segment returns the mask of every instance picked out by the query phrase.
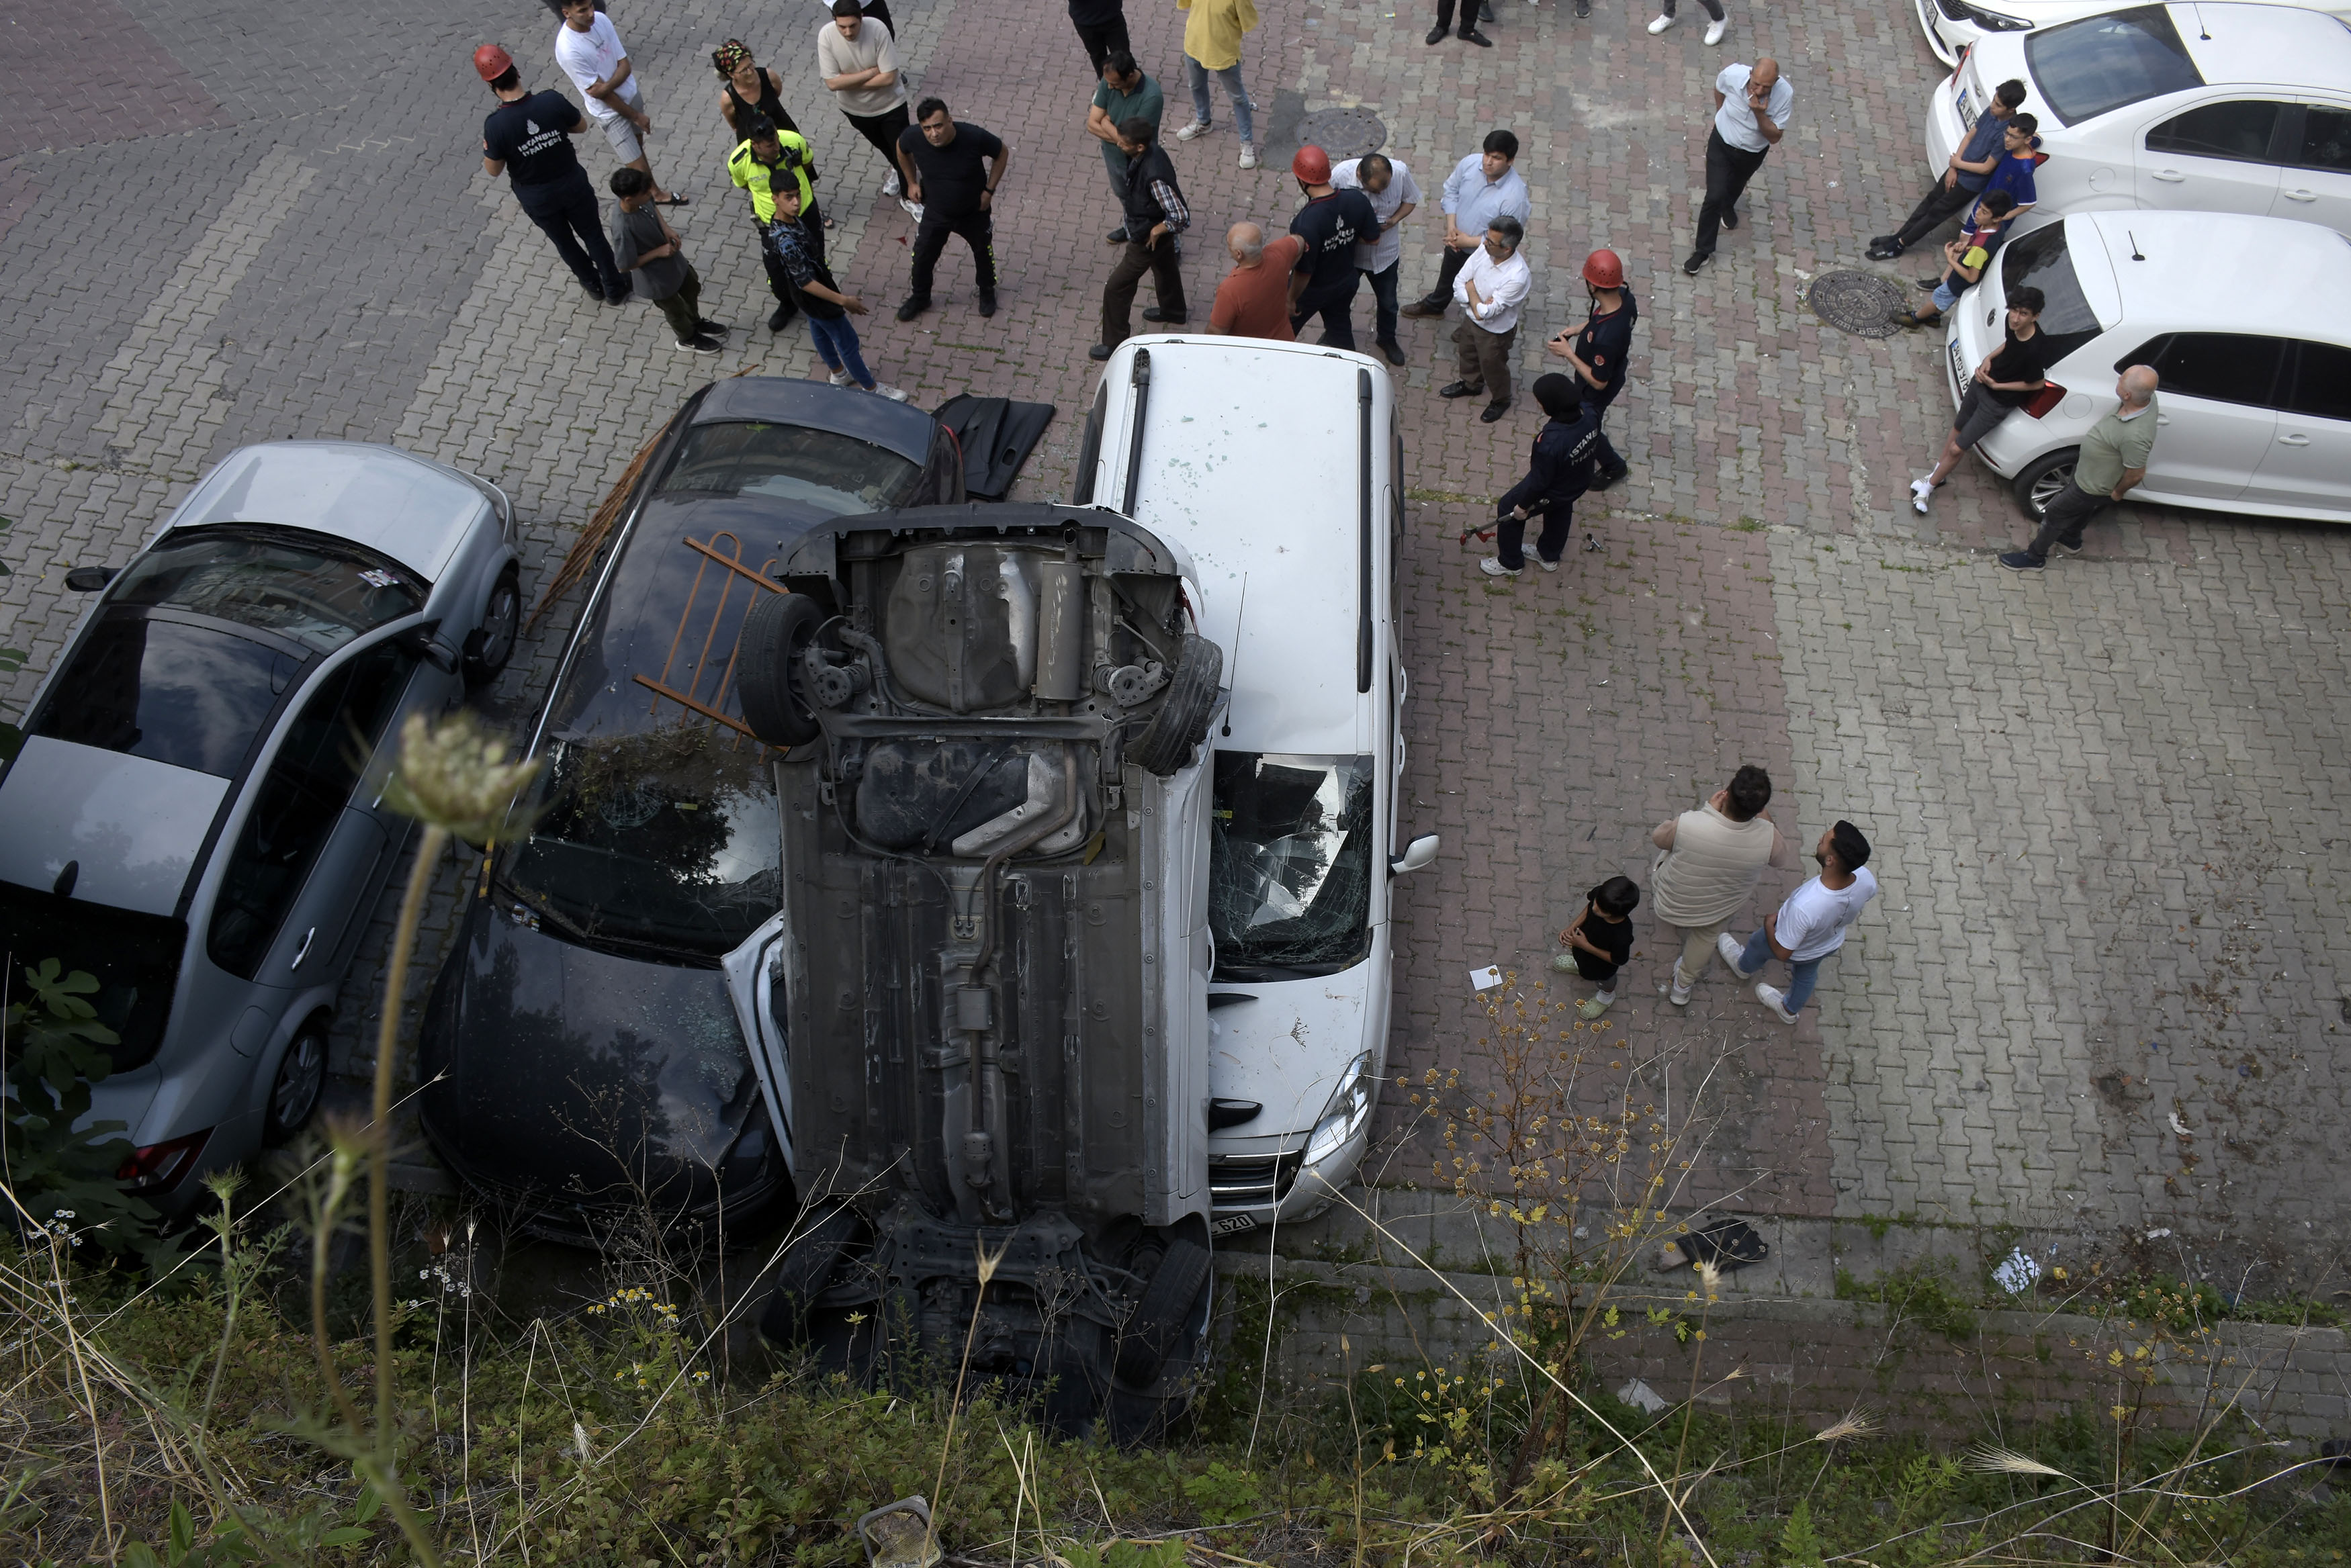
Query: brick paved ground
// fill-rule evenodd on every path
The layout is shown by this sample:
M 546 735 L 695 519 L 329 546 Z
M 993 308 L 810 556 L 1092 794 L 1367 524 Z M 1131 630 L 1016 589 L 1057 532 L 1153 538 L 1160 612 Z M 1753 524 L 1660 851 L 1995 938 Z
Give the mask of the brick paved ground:
M 1414 524 L 1405 576 L 1415 694 L 1408 819 L 1446 836 L 1439 867 L 1405 885 L 1396 1063 L 1475 1063 L 1471 965 L 1539 969 L 1582 888 L 1618 869 L 1646 882 L 1646 829 L 1752 759 L 1782 782 L 1775 815 L 1807 842 L 1840 814 L 1876 837 L 1885 895 L 1825 977 L 1821 1007 L 1793 1032 L 1772 1025 L 1718 975 L 1678 1016 L 1648 993 L 1664 963 L 1645 948 L 1614 1022 L 1660 1095 L 1720 1063 L 1698 1192 L 1790 1216 L 1896 1214 L 2089 1231 L 2168 1225 L 2210 1261 L 2314 1262 L 2351 1219 L 2351 1183 L 2322 1152 L 2351 1134 L 2334 1042 L 2351 1004 L 2351 940 L 2337 912 L 2351 834 L 2328 784 L 2344 765 L 2348 538 L 2335 531 L 2126 508 L 2082 559 L 2025 582 L 1991 568 L 2020 524 L 1990 476 L 1964 468 L 1926 521 L 1898 504 L 1949 414 L 1930 346 L 1844 337 L 1811 318 L 1800 292 L 1907 206 L 1919 174 L 1916 122 L 1935 70 L 1905 7 L 1742 10 L 1719 52 L 1690 24 L 1650 39 L 1641 6 L 1604 0 L 1593 19 L 1503 0 L 1492 50 L 1423 47 L 1420 11 L 1299 1 L 1272 8 L 1245 53 L 1271 166 L 1240 171 L 1229 120 L 1176 157 L 1199 220 L 1186 284 L 1205 304 L 1223 226 L 1293 209 L 1283 132 L 1308 109 L 1367 105 L 1427 187 L 1493 123 L 1516 127 L 1537 209 L 1523 370 L 1583 307 L 1573 267 L 1595 244 L 1623 251 L 1645 312 L 1632 386 L 1610 422 L 1635 470 L 1581 521 L 1606 547 L 1510 587 L 1489 586 L 1451 540 L 1516 473 L 1533 416 L 1487 427 L 1433 392 L 1450 374 L 1442 326 L 1407 322 L 1404 400 Z M 806 340 L 744 330 L 717 362 L 674 355 L 651 311 L 588 306 L 474 152 L 484 94 L 465 57 L 493 27 L 537 85 L 554 85 L 551 17 L 535 3 L 421 0 L 391 16 L 258 0 L 20 0 L 0 33 L 0 502 L 18 576 L 0 581 L 0 638 L 34 656 L 2 695 L 26 696 L 81 607 L 60 586 L 67 565 L 120 560 L 204 467 L 243 441 L 298 434 L 392 440 L 486 473 L 517 499 L 533 585 L 642 441 L 705 375 L 809 372 Z M 819 8 L 614 0 L 653 109 L 656 168 L 700 199 L 681 223 L 716 315 L 750 327 L 768 308 L 749 236 L 726 184 L 706 50 L 732 32 L 785 70 L 787 100 L 816 141 L 839 275 L 878 307 L 862 325 L 871 362 L 930 406 L 967 388 L 1079 407 L 1089 387 L 1108 213 L 1077 42 L 1050 0 L 902 0 L 895 7 L 918 85 L 1008 139 L 1016 162 L 998 210 L 1005 311 L 982 323 L 958 249 L 942 265 L 937 311 L 898 326 L 911 227 L 805 63 Z M 1711 71 L 1768 49 L 1784 63 L 1798 110 L 1712 267 L 1684 279 Z M 1135 44 L 1184 119 L 1176 11 L 1135 0 Z M 364 1066 L 383 919 L 343 1005 L 338 1064 Z M 561 616 L 495 693 L 493 712 L 518 725 L 544 689 Z M 1061 494 L 1078 421 L 1051 429 L 1021 493 Z M 1408 291 L 1434 273 L 1433 224 L 1407 251 Z M 591 132 L 582 154 L 600 178 L 611 159 Z

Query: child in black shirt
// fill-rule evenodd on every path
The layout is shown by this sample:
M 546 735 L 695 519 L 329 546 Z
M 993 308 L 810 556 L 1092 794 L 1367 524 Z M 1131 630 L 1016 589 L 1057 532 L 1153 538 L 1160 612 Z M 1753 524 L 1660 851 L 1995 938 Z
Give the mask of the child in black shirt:
M 1615 975 L 1630 956 L 1633 934 L 1628 917 L 1640 902 L 1640 890 L 1629 878 L 1617 875 L 1591 889 L 1583 916 L 1561 932 L 1560 942 L 1570 950 L 1556 955 L 1552 962 L 1556 970 L 1575 971 L 1597 986 L 1594 996 L 1578 1004 L 1578 1015 L 1588 1020 L 1599 1018 L 1614 1001 Z

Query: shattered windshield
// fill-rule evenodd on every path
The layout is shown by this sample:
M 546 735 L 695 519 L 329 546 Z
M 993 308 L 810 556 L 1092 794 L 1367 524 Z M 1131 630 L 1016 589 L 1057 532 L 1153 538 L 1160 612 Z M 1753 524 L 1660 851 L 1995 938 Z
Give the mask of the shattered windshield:
M 131 566 L 110 595 L 110 604 L 171 608 L 215 618 L 287 638 L 320 653 L 331 653 L 362 633 L 423 608 L 425 586 L 387 559 L 350 544 L 256 526 L 174 532 Z
M 729 421 L 695 426 L 661 486 L 662 493 L 720 496 L 764 496 L 816 506 L 833 515 L 859 514 L 903 504 L 913 498 L 922 474 L 917 465 L 871 442 L 832 431 L 795 425 Z
M 1368 915 L 1374 819 L 1373 758 L 1315 757 L 1221 751 L 1216 753 L 1209 910 L 1218 980 L 1268 980 L 1332 974 L 1363 961 L 1369 950 Z

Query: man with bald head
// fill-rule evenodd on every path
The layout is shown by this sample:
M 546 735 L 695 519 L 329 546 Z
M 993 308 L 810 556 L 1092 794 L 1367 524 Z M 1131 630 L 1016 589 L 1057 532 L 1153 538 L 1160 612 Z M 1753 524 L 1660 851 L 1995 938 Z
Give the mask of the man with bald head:
M 2134 365 L 2123 370 L 2115 388 L 2119 407 L 2098 422 L 2085 437 L 2071 477 L 2043 508 L 2042 526 L 2027 548 L 2001 555 L 1998 565 L 2013 571 L 2043 569 L 2053 548 L 2073 555 L 2083 549 L 2083 528 L 2111 503 L 2118 502 L 2144 479 L 2158 432 L 2158 375 L 2150 366 Z
M 1259 225 L 1246 222 L 1234 224 L 1228 232 L 1227 247 L 1235 266 L 1218 286 L 1208 324 L 1210 333 L 1289 341 L 1294 340 L 1290 312 L 1290 277 L 1305 247 L 1302 239 L 1288 234 L 1268 243 Z
M 1739 228 L 1738 200 L 1771 148 L 1781 140 L 1792 106 L 1792 90 L 1782 76 L 1777 62 L 1767 56 L 1750 65 L 1731 64 L 1719 73 L 1713 85 L 1714 123 L 1707 144 L 1705 195 L 1699 213 L 1694 250 L 1682 268 L 1693 276 L 1712 258 L 1719 228 Z

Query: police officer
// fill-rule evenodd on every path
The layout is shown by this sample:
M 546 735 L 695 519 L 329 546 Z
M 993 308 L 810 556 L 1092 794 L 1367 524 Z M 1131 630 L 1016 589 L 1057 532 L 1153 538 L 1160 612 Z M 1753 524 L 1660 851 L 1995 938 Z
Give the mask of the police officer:
M 1638 318 L 1636 301 L 1625 279 L 1621 257 L 1605 248 L 1590 253 L 1582 272 L 1591 304 L 1591 316 L 1580 332 L 1562 332 L 1546 344 L 1548 351 L 1567 360 L 1582 385 L 1582 395 L 1592 410 L 1595 428 L 1624 386 L 1633 327 Z M 1603 491 L 1625 477 L 1629 466 L 1602 433 L 1593 451 L 1598 471 L 1589 488 Z
M 1331 161 L 1323 150 L 1309 143 L 1293 157 L 1292 172 L 1308 201 L 1292 220 L 1289 232 L 1304 242 L 1291 281 L 1291 323 L 1293 333 L 1318 314 L 1326 327 L 1320 342 L 1349 351 L 1356 348 L 1351 321 L 1352 305 L 1363 279 L 1354 260 L 1357 244 L 1376 239 L 1381 226 L 1370 200 L 1360 189 L 1334 189 Z
M 790 276 L 776 249 L 771 231 L 779 222 L 773 192 L 789 178 L 801 199 L 801 213 L 798 223 L 804 247 L 820 268 L 825 263 L 822 218 L 811 193 L 815 172 L 808 141 L 797 132 L 783 130 L 765 116 L 754 113 L 741 125 L 746 139 L 736 147 L 727 162 L 731 182 L 748 193 L 756 229 L 761 237 L 761 254 L 772 294 L 779 303 L 767 322 L 770 332 L 780 332 L 797 313 L 798 305 Z
M 485 119 L 482 146 L 484 168 L 491 176 L 507 173 L 521 208 L 549 236 L 586 292 L 608 304 L 618 305 L 630 298 L 630 286 L 616 268 L 594 192 L 569 140 L 585 130 L 587 122 L 581 111 L 559 92 L 526 92 L 512 57 L 498 45 L 483 45 L 473 55 L 476 71 L 500 100 L 500 107 Z
M 1528 520 L 1539 512 L 1545 519 L 1536 546 L 1536 564 L 1547 572 L 1556 572 L 1570 533 L 1573 501 L 1591 487 L 1595 449 L 1601 444 L 1599 410 L 1584 403 L 1575 379 L 1552 372 L 1536 379 L 1531 389 L 1549 420 L 1535 440 L 1528 474 L 1498 501 L 1497 556 L 1480 559 L 1480 570 L 1489 576 L 1517 578 L 1524 567 L 1523 539 Z

